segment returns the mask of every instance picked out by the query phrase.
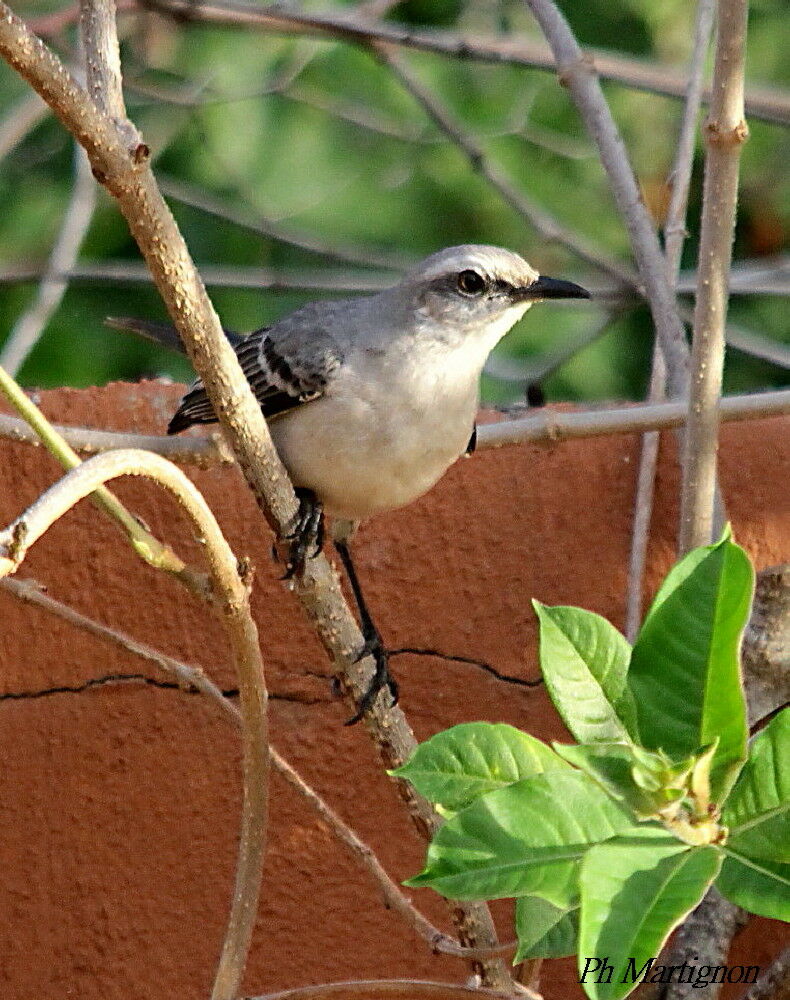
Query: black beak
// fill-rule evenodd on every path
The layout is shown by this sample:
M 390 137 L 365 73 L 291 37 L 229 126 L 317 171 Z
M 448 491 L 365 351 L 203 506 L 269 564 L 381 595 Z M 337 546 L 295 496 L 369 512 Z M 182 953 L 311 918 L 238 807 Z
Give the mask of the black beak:
M 522 301 L 548 299 L 567 299 L 574 298 L 587 299 L 591 297 L 589 292 L 580 286 L 572 282 L 540 275 L 532 284 L 524 288 L 514 288 L 513 296 L 516 301 Z

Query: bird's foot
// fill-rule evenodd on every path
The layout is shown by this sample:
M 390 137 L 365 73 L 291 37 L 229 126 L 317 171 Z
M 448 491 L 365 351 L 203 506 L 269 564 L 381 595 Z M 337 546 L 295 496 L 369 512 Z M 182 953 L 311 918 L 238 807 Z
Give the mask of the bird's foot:
M 354 662 L 358 662 L 368 656 L 373 656 L 375 667 L 373 675 L 367 688 L 359 700 L 355 714 L 344 723 L 347 727 L 360 721 L 363 716 L 373 705 L 381 689 L 388 688 L 392 699 L 392 706 L 396 705 L 398 701 L 398 687 L 397 683 L 390 673 L 388 664 L 389 658 L 380 635 L 373 626 L 365 636 L 363 645 L 356 657 Z
M 299 501 L 299 505 L 293 529 L 285 538 L 290 543 L 288 561 L 283 579 L 289 579 L 303 572 L 307 559 L 317 556 L 321 551 L 324 540 L 324 527 L 323 506 L 311 490 L 297 488 L 295 492 Z

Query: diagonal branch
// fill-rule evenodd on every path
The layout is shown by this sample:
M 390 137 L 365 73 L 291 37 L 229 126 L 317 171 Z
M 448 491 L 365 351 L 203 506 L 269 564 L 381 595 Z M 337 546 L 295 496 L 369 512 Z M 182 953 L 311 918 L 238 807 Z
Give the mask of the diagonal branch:
M 602 91 L 594 63 L 580 48 L 567 22 L 552 0 L 524 0 L 538 22 L 554 54 L 560 82 L 568 88 L 590 134 L 596 144 L 616 202 L 625 222 L 667 366 L 670 395 L 683 396 L 688 388 L 688 354 L 683 326 L 678 313 L 674 294 L 666 276 L 664 258 L 653 224 L 643 200 L 622 139 Z
M 531 224 L 545 240 L 560 243 L 582 259 L 609 274 L 625 285 L 632 286 L 639 283 L 629 268 L 616 260 L 607 256 L 559 223 L 552 215 L 515 187 L 496 165 L 491 162 L 478 142 L 461 128 L 449 111 L 392 50 L 382 45 L 372 44 L 372 50 L 379 60 L 386 65 L 436 125 L 467 157 L 473 169 L 495 189 L 506 203 Z
M 274 748 L 269 746 L 270 763 L 291 787 L 307 802 L 378 884 L 387 907 L 400 915 L 430 946 L 433 951 L 460 957 L 488 957 L 493 949 L 475 949 L 466 947 L 434 926 L 412 903 L 386 871 L 371 848 L 358 835 Z M 176 678 L 179 684 L 194 688 L 214 700 L 235 723 L 242 724 L 241 714 L 236 706 L 205 673 L 203 669 L 176 659 L 118 630 L 102 624 L 45 593 L 40 584 L 29 578 L 19 580 L 12 577 L 0 578 L 0 586 L 24 602 L 31 604 L 95 636 L 143 659 Z M 503 953 L 516 950 L 516 941 L 497 946 L 494 952 Z

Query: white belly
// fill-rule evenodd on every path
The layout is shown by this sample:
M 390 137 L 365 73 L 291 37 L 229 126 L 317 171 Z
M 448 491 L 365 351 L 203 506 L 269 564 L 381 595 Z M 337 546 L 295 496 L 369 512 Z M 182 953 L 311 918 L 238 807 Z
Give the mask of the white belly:
M 296 486 L 312 489 L 332 516 L 355 521 L 407 504 L 429 490 L 459 456 L 465 452 L 472 431 L 477 405 L 477 385 L 472 383 L 452 392 L 440 391 L 432 395 L 418 394 L 425 404 L 415 402 L 414 394 L 392 393 L 387 399 L 367 398 L 357 385 L 310 403 L 271 423 L 273 441 Z

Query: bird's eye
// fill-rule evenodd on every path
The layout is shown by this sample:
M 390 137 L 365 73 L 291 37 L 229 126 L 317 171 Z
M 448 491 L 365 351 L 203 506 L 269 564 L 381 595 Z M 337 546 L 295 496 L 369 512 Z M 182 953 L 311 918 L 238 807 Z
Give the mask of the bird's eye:
M 457 278 L 457 288 L 463 294 L 469 296 L 477 296 L 483 293 L 487 287 L 486 279 L 476 271 L 471 269 L 460 272 Z

